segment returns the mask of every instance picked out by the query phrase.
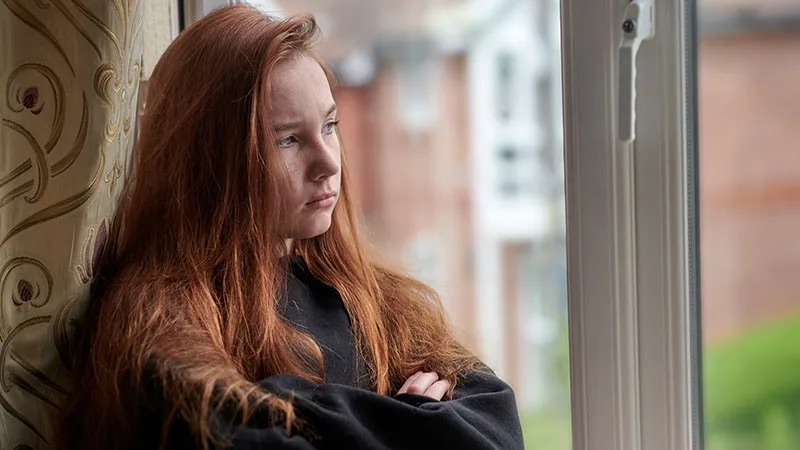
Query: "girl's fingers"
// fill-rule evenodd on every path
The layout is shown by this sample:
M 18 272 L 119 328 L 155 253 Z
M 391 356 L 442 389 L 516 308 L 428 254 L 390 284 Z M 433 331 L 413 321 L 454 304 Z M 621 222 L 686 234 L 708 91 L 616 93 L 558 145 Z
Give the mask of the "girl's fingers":
M 407 393 L 411 394 L 422 395 L 429 389 L 431 385 L 438 381 L 438 374 L 431 372 L 420 374 L 407 389 Z
M 442 379 L 432 384 L 424 394 L 424 395 L 432 398 L 436 400 L 441 400 L 449 389 L 450 387 L 450 381 Z
M 412 375 L 408 378 L 400 389 L 397 394 L 407 393 L 408 389 L 411 385 L 419 376 L 423 374 L 423 372 L 419 371 Z

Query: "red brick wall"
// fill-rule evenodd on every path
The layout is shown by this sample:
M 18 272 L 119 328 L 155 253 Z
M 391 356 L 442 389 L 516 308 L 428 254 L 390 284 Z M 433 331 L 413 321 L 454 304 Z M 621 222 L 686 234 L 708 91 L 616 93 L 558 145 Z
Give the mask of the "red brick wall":
M 706 339 L 714 340 L 752 324 L 792 312 L 800 313 L 800 34 L 762 34 L 704 38 L 700 47 L 699 87 L 700 123 L 701 240 L 703 323 Z
M 375 206 L 374 201 L 373 189 L 375 170 L 375 152 L 373 148 L 374 135 L 373 130 L 375 118 L 371 108 L 373 91 L 372 86 L 368 85 L 361 87 L 338 86 L 334 94 L 338 109 L 337 118 L 340 122 L 339 128 L 343 143 L 343 150 L 346 156 L 348 167 L 348 172 L 352 181 L 352 190 L 356 199 L 366 214 L 372 213 Z
M 398 263 L 408 244 L 419 232 L 436 236 L 443 275 L 441 294 L 449 304 L 449 313 L 465 344 L 474 349 L 474 311 L 471 252 L 472 223 L 471 210 L 471 177 L 465 70 L 463 57 L 445 59 L 440 78 L 433 90 L 438 98 L 439 120 L 427 131 L 414 136 L 408 132 L 399 117 L 396 69 L 392 64 L 385 64 L 372 84 L 366 87 L 338 87 L 335 94 L 341 117 L 341 132 L 357 193 L 367 214 L 369 230 L 374 239 Z

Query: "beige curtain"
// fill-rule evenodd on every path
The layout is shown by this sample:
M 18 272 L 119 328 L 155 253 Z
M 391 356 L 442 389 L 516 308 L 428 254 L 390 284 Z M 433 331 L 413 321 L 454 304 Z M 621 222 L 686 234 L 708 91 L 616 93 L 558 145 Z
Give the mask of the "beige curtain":
M 139 85 L 142 71 L 144 3 L 152 0 L 0 0 L 0 225 L 0 399 L 0 449 L 48 449 L 53 427 L 50 418 L 68 393 L 64 361 L 68 358 L 70 337 L 86 306 L 88 287 L 94 273 L 94 261 L 105 240 L 123 180 L 134 133 Z

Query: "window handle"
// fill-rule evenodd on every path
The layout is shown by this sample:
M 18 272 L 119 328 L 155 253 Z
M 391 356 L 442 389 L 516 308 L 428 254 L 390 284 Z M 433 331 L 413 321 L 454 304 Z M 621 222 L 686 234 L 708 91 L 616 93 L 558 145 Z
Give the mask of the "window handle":
M 622 25 L 623 33 L 621 42 L 618 51 L 619 74 L 618 99 L 618 115 L 619 139 L 624 143 L 632 143 L 635 139 L 636 117 L 636 59 L 642 41 L 652 38 L 655 34 L 654 23 L 654 9 L 652 0 L 632 0 L 626 8 Z

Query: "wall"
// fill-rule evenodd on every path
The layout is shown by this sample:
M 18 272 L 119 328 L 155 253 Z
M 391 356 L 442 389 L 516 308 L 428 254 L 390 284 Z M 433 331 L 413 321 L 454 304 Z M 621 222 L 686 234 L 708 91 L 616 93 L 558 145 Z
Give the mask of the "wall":
M 699 88 L 701 215 L 701 239 L 703 323 L 705 337 L 713 341 L 733 333 L 744 327 L 800 309 L 800 180 L 800 45 L 800 32 L 788 33 L 749 33 L 703 39 L 700 47 Z

